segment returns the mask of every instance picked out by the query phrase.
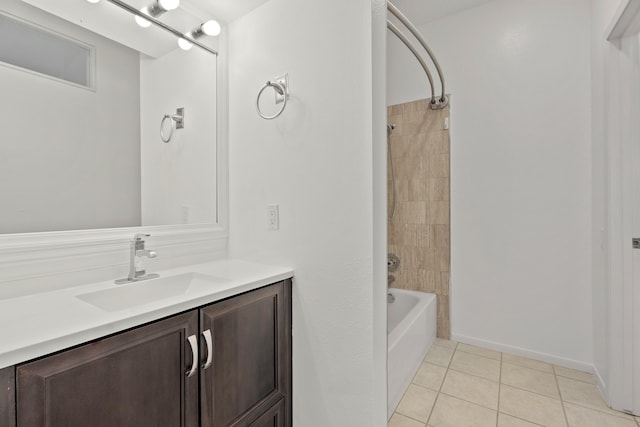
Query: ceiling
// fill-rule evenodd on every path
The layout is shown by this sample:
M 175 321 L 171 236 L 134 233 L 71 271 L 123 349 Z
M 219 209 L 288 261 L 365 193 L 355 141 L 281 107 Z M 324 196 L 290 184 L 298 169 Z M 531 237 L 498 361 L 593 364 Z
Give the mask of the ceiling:
M 270 0 L 184 0 L 182 1 L 193 8 L 203 12 L 217 20 L 227 23 L 231 22 L 257 8 Z
M 414 25 L 420 25 L 451 14 L 487 3 L 493 0 L 393 0 L 392 3 L 402 11 Z
M 490 0 L 393 0 L 393 2 L 416 26 L 445 16 L 489 2 Z M 223 22 L 229 23 L 257 8 L 270 0 L 182 0 L 197 9 L 210 15 Z

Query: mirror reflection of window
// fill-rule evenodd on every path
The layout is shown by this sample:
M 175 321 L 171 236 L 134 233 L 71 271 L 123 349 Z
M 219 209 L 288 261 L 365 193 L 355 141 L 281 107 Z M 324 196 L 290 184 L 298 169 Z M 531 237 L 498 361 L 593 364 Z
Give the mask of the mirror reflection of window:
M 81 42 L 64 36 L 47 29 L 5 14 L 0 14 L 0 61 L 7 65 L 11 65 L 47 76 L 89 88 L 93 88 L 93 61 L 94 51 L 92 47 Z

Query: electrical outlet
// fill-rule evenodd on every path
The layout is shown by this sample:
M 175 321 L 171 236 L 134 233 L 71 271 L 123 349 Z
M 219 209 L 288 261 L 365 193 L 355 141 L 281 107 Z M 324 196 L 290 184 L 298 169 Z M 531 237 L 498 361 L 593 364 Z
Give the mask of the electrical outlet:
M 279 230 L 279 209 L 277 204 L 273 204 L 271 205 L 267 205 L 267 229 L 272 231 Z
M 191 211 L 191 207 L 187 205 L 183 205 L 182 208 L 182 224 L 188 224 L 190 221 Z

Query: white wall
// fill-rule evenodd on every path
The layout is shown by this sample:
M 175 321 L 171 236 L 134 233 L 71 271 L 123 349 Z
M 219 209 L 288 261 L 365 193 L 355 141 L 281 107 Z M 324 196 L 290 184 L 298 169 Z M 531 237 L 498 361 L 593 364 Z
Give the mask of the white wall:
M 621 2 L 606 0 L 591 0 L 591 41 L 592 105 L 591 114 L 592 136 L 592 276 L 594 354 L 593 355 L 594 371 L 605 396 L 609 395 L 610 369 L 610 299 L 608 250 L 607 245 L 609 231 L 607 225 L 609 220 L 607 207 L 609 195 L 608 188 L 608 148 L 607 112 L 608 98 L 606 89 L 607 67 L 609 44 L 606 40 L 608 31 L 613 17 Z
M 215 55 L 194 46 L 190 51 L 184 51 L 176 47 L 173 51 L 159 58 L 151 58 L 141 55 L 140 73 L 141 89 L 140 101 L 141 129 L 141 186 L 142 224 L 146 226 L 172 224 L 192 224 L 216 222 L 216 132 L 217 60 Z M 185 108 L 184 128 L 175 130 L 170 143 L 164 143 L 160 136 L 160 123 L 165 114 L 176 114 L 176 108 Z M 165 124 L 166 137 L 170 133 L 169 120 Z
M 455 339 L 540 358 L 569 366 L 590 369 L 592 362 L 591 253 L 590 32 L 589 2 L 585 0 L 497 0 L 427 24 L 421 30 L 440 60 L 448 82 L 447 92 L 452 94 L 451 216 L 452 230 L 452 332 Z M 392 37 L 389 44 L 388 79 L 388 103 L 393 104 L 427 97 L 425 77 L 404 46 Z
M 15 0 L 8 0 L 2 4 L 4 10 L 46 27 L 95 46 L 97 58 L 97 88 L 95 92 L 13 68 L 0 66 L 0 92 L 5 101 L 0 103 L 0 121 L 2 129 L 0 180 L 0 195 L 3 207 L 0 211 L 0 234 L 7 233 L 132 226 L 140 224 L 139 184 L 140 180 L 138 53 Z
M 383 419 L 388 415 L 379 403 L 386 402 L 388 408 L 387 375 L 387 298 L 387 282 L 388 274 L 386 261 L 388 252 L 387 183 L 387 139 L 386 120 L 387 116 L 386 99 L 386 38 L 387 0 L 372 0 L 372 41 L 371 45 L 372 55 L 372 84 L 373 124 L 373 176 L 372 180 L 373 198 L 372 210 L 373 214 L 373 356 L 373 368 L 372 399 L 374 403 L 372 414 L 374 421 L 373 426 L 387 426 Z
M 230 252 L 232 256 L 292 266 L 295 270 L 293 304 L 293 407 L 294 425 L 309 427 L 352 426 L 386 426 L 386 392 L 385 388 L 386 342 L 384 303 L 386 284 L 384 280 L 384 222 L 379 215 L 384 215 L 384 181 L 379 179 L 374 187 L 373 168 L 383 164 L 380 154 L 384 152 L 384 122 L 376 123 L 375 151 L 372 142 L 372 5 L 370 0 L 348 1 L 273 0 L 230 25 Z M 255 110 L 256 95 L 264 82 L 286 72 L 290 76 L 291 100 L 282 116 L 272 121 L 261 120 Z M 272 203 L 280 204 L 280 231 L 267 231 L 265 206 Z M 377 117 L 384 117 L 383 95 L 377 91 Z M 376 28 L 382 28 L 384 13 L 378 11 Z M 268 101 L 274 96 L 270 91 L 265 96 Z

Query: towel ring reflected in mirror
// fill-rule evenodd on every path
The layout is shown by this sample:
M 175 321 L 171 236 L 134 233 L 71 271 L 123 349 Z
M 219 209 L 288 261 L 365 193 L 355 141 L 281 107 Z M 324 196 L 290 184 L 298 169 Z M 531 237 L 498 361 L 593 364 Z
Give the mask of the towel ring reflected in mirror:
M 160 132 L 161 140 L 165 143 L 169 143 L 173 137 L 174 131 L 177 129 L 184 129 L 184 108 L 178 108 L 175 115 L 165 114 L 163 117 L 160 124 Z M 166 135 L 164 129 L 167 118 L 170 122 L 170 130 L 168 135 Z

